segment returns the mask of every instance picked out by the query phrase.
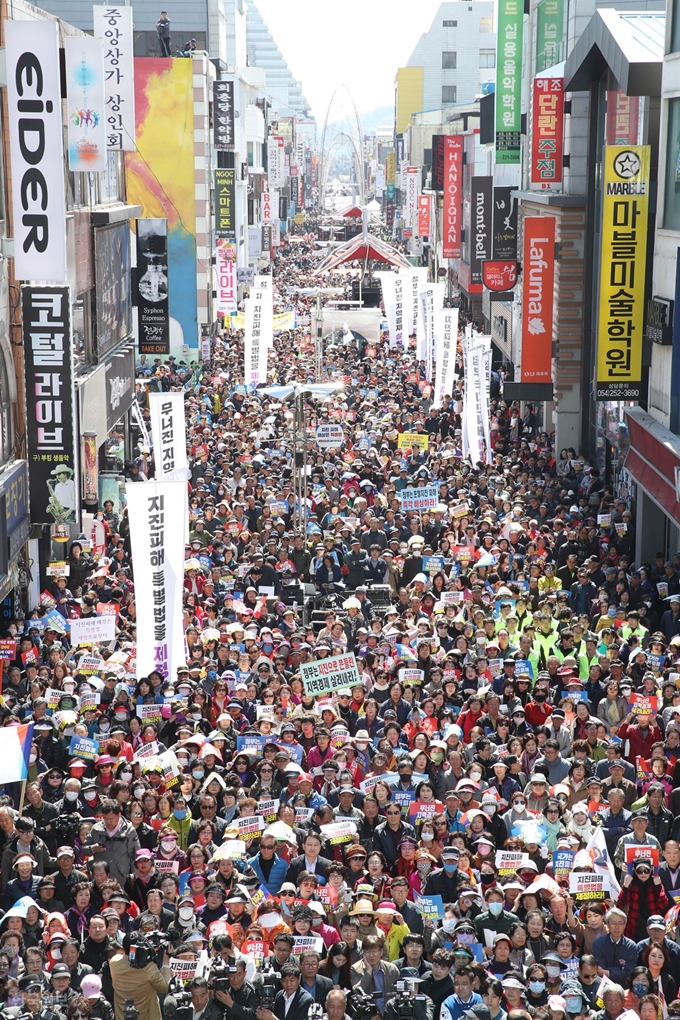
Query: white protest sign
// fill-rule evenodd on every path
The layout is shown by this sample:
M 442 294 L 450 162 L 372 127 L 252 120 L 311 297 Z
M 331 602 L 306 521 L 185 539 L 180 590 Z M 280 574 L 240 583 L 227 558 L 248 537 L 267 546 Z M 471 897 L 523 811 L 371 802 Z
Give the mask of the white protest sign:
M 357 830 L 356 824 L 353 821 L 349 820 L 325 824 L 320 826 L 321 831 L 331 845 L 335 845 L 347 842 L 351 840 L 352 836 L 356 834 Z
M 85 645 L 108 642 L 115 639 L 116 621 L 113 615 L 97 617 L 75 618 L 71 620 L 70 637 L 72 646 Z
M 354 653 L 344 653 L 344 654 L 310 662 L 300 664 L 299 669 L 306 693 L 311 696 L 344 688 L 351 688 L 361 683 Z

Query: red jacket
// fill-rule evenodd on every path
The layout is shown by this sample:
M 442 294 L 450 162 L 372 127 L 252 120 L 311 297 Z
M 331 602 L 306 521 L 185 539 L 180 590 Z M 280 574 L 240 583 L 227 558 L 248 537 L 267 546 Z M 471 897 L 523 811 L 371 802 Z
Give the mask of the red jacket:
M 629 752 L 626 757 L 630 761 L 634 762 L 638 756 L 646 759 L 651 757 L 651 748 L 654 743 L 663 741 L 662 731 L 655 725 L 650 726 L 645 736 L 637 723 L 623 723 L 619 728 L 617 736 L 629 742 Z

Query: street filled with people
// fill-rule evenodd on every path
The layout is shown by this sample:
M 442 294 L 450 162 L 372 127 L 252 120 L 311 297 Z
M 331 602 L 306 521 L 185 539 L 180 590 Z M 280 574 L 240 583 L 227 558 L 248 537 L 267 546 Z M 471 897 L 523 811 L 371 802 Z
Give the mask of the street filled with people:
M 97 515 L 107 539 L 96 555 L 81 541 L 68 544 L 68 574 L 52 578 L 30 618 L 6 623 L 1 726 L 33 725 L 27 782 L 5 784 L 0 799 L 0 999 L 3 1015 L 97 1020 L 303 1020 L 308 1017 L 403 1020 L 655 1020 L 680 1016 L 680 558 L 635 562 L 635 506 L 574 449 L 557 450 L 534 409 L 504 400 L 500 374 L 491 378 L 489 436 L 484 462 L 463 457 L 464 338 L 475 326 L 461 314 L 454 390 L 437 405 L 415 342 L 397 349 L 386 331 L 369 341 L 348 328 L 325 340 L 321 378 L 311 316 L 319 283 L 349 296 L 357 268 L 314 277 L 321 258 L 309 225 L 284 240 L 272 264 L 275 315 L 295 311 L 295 326 L 275 333 L 268 371 L 272 387 L 293 387 L 293 396 L 244 384 L 243 330 L 223 329 L 212 341 L 211 360 L 189 366 L 170 358 L 139 362 L 141 418 L 148 392 L 183 392 L 190 471 L 183 599 L 186 660 L 174 675 L 137 675 L 135 581 L 128 511 L 108 501 Z M 85 648 L 69 642 L 70 621 L 115 613 L 116 639 Z M 139 455 L 127 467 L 127 489 L 155 478 L 153 451 L 140 439 Z M 319 448 L 317 427 L 341 426 L 341 447 Z M 304 416 L 304 459 L 294 427 L 297 400 Z M 306 389 L 310 383 L 326 383 L 328 395 Z

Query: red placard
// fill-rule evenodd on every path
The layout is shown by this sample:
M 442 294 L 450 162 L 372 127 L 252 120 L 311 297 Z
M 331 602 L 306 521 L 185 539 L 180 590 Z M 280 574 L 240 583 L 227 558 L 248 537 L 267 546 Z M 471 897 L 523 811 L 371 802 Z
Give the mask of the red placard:
M 420 195 L 418 199 L 418 236 L 423 237 L 430 237 L 430 226 L 431 204 L 430 195 Z
M 512 290 L 517 282 L 517 263 L 513 261 L 487 261 L 482 264 L 483 280 L 484 285 L 490 290 L 500 292 Z
M 533 82 L 532 139 L 531 182 L 545 186 L 562 182 L 563 174 L 564 91 L 564 78 L 540 78 L 536 77 Z
M 522 345 L 520 382 L 549 383 L 552 377 L 551 368 L 551 356 L 553 324 L 555 217 L 537 216 L 524 218 L 524 237 L 522 271 Z
M 639 96 L 628 96 L 621 90 L 607 92 L 606 131 L 606 143 L 610 145 L 634 145 L 638 143 L 639 108 Z
M 449 259 L 458 259 L 461 255 L 462 201 L 463 141 L 462 136 L 446 136 L 444 151 L 444 190 L 443 213 L 443 257 Z

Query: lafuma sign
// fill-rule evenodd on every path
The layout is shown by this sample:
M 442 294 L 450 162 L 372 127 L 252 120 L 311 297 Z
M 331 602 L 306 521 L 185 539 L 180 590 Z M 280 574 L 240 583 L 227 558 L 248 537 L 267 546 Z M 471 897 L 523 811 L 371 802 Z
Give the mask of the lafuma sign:
M 58 283 L 66 282 L 66 228 L 58 25 L 56 21 L 21 21 L 7 20 L 5 24 L 7 89 L 12 180 L 15 274 L 18 279 Z
M 524 240 L 522 270 L 522 345 L 520 381 L 530 383 L 550 383 L 552 347 L 555 233 L 555 217 L 536 216 L 524 218 Z

